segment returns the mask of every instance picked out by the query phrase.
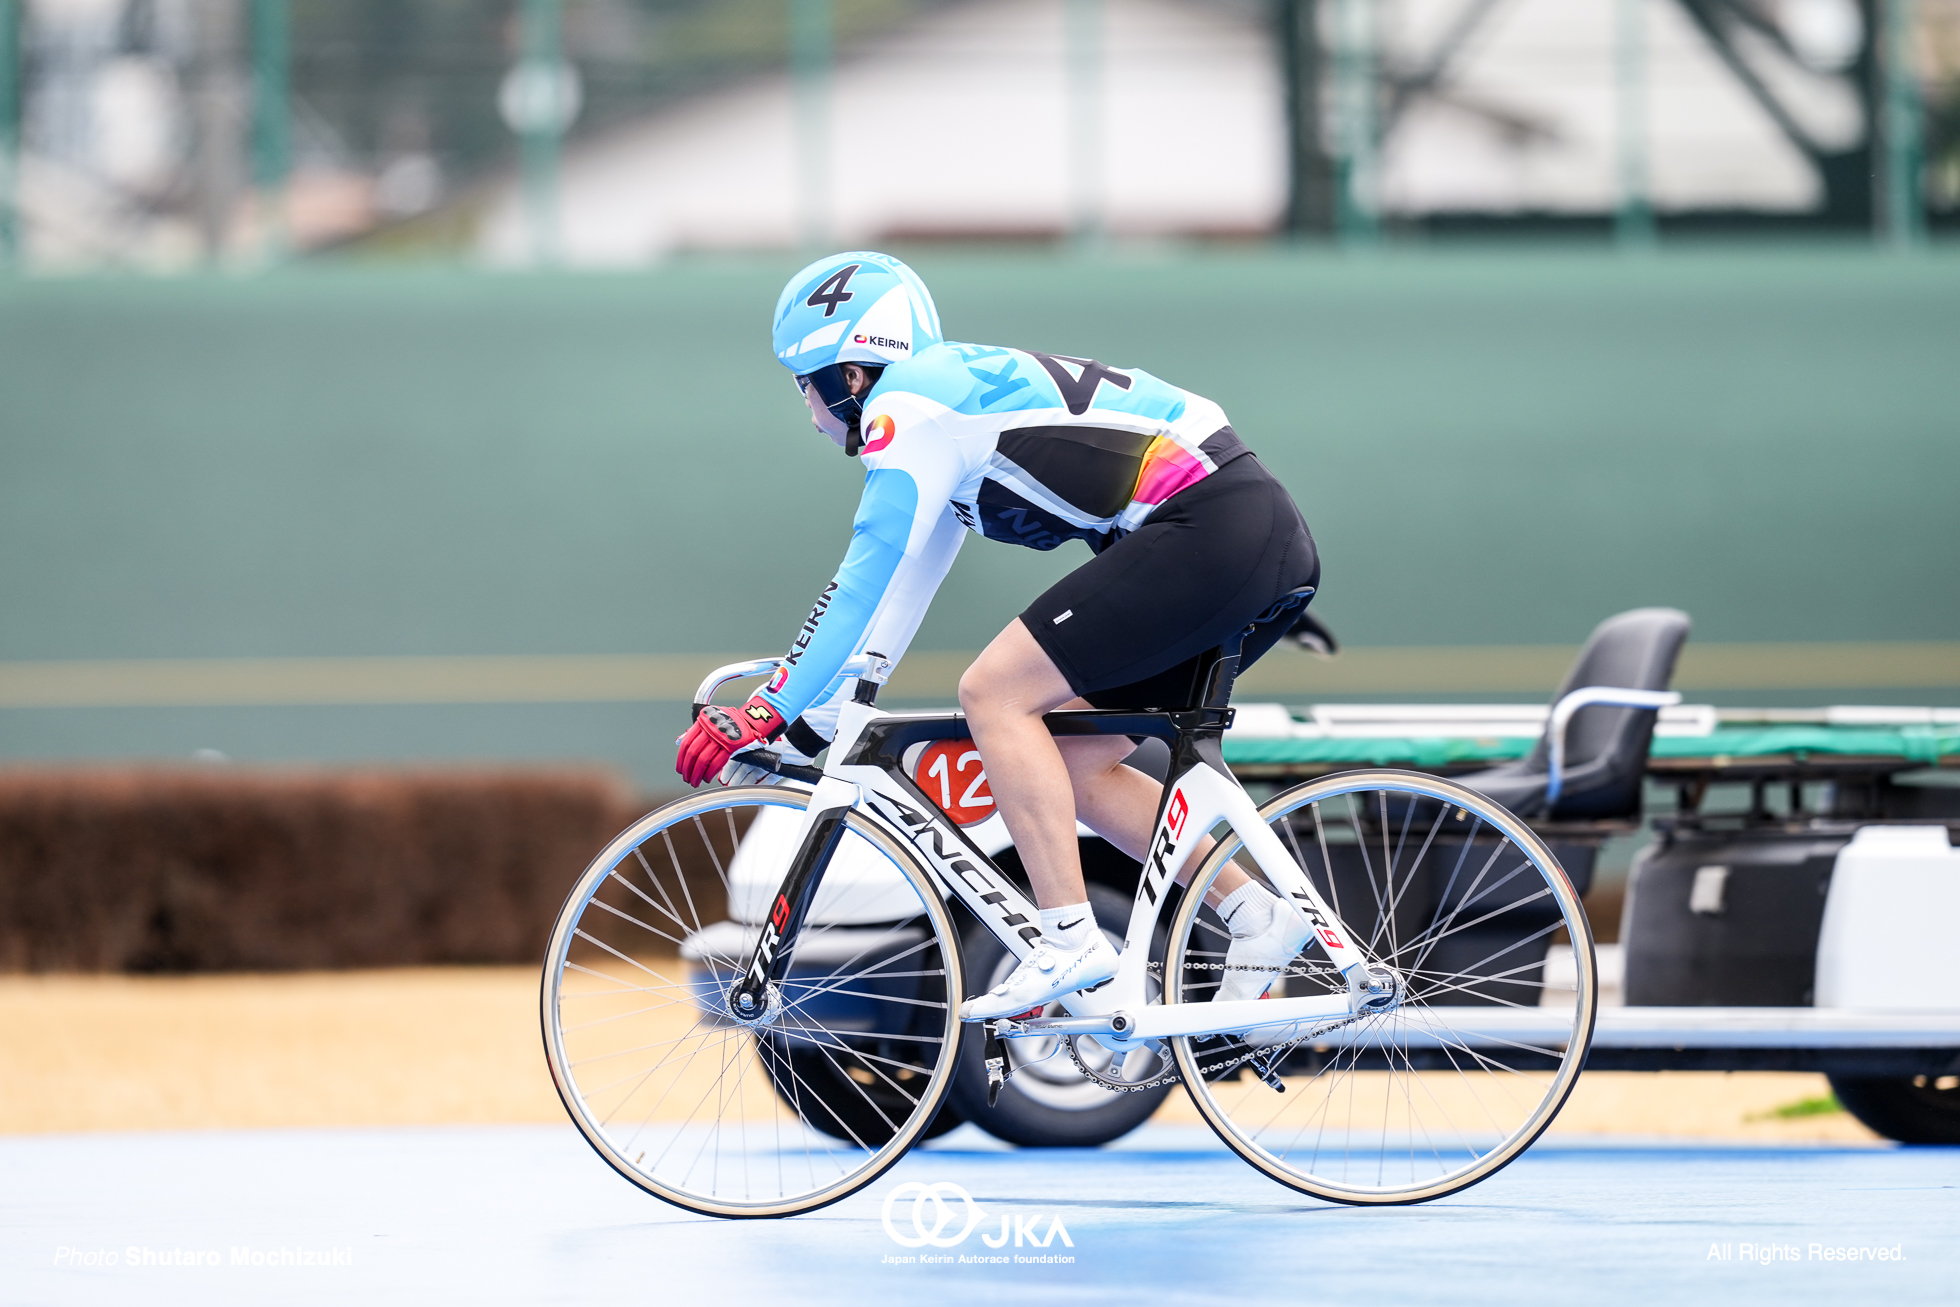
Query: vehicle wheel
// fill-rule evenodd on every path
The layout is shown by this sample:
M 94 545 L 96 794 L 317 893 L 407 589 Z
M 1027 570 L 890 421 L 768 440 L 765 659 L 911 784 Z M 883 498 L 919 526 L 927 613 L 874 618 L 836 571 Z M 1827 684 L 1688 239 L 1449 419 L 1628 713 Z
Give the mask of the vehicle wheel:
M 1850 1114 L 1878 1134 L 1903 1143 L 1929 1145 L 1960 1145 L 1960 1076 L 1860 1077 L 1829 1075 L 1829 1082 L 1838 1100 Z
M 790 787 L 739 787 L 693 795 L 644 817 L 611 843 L 580 877 L 553 928 L 540 1000 L 546 1054 L 561 1100 L 590 1145 L 621 1174 L 650 1193 L 697 1212 L 722 1216 L 786 1216 L 835 1202 L 876 1179 L 934 1126 L 951 1076 L 959 1032 L 955 1002 L 964 982 L 951 915 L 915 853 L 869 818 L 853 812 L 805 922 L 781 944 L 788 966 L 759 1015 L 738 1017 L 728 996 L 761 930 L 733 916 L 761 917 L 754 904 L 729 905 L 731 872 L 758 820 L 794 822 L 809 803 L 809 792 Z M 789 844 L 758 838 L 745 853 L 789 862 Z
M 1129 1132 L 1151 1116 L 1175 1085 L 1125 1092 L 1107 1089 L 1082 1075 L 1059 1039 L 1003 1040 L 1013 1072 L 992 1107 L 988 1107 L 983 1028 L 977 1022 L 965 1025 L 949 1099 L 962 1116 L 998 1138 L 1023 1147 L 1097 1147 Z M 976 922 L 964 933 L 963 946 L 969 997 L 989 990 L 1010 972 L 1016 960 L 990 932 Z M 1088 884 L 1089 901 L 1106 938 L 1120 950 L 1132 903 L 1130 898 L 1100 884 Z M 1114 1058 L 1094 1043 L 1078 1040 L 1079 1053 L 1101 1067 Z
M 891 1121 L 906 1110 L 904 1072 L 897 1087 L 890 1087 L 863 1067 L 841 1066 L 823 1050 L 803 1047 L 781 1041 L 775 1055 L 762 1060 L 782 1101 L 808 1109 L 806 1123 L 834 1139 L 875 1145 L 888 1142 L 894 1133 Z M 965 1119 L 948 1096 L 932 1121 L 918 1136 L 918 1141 L 935 1138 L 957 1128 Z
M 1592 938 L 1578 896 L 1550 851 L 1524 823 L 1489 799 L 1453 782 L 1412 772 L 1360 771 L 1337 774 L 1281 793 L 1258 811 L 1367 957 L 1390 970 L 1395 1003 L 1380 1012 L 1303 1030 L 1275 1025 L 1231 1035 L 1171 1040 L 1185 1086 L 1202 1116 L 1248 1162 L 1288 1187 L 1345 1204 L 1400 1204 L 1436 1199 L 1487 1178 L 1523 1152 L 1549 1124 L 1577 1081 L 1590 1040 L 1597 1000 Z M 1243 844 L 1230 834 L 1200 866 L 1170 928 L 1169 1002 L 1209 1002 L 1221 980 L 1231 939 L 1203 897 Z M 1312 934 L 1274 986 L 1285 997 L 1348 994 L 1348 984 Z M 1547 947 L 1563 931 L 1574 947 L 1576 980 L 1570 988 L 1550 990 L 1543 974 Z M 1247 857 L 1238 861 L 1270 890 L 1272 885 Z

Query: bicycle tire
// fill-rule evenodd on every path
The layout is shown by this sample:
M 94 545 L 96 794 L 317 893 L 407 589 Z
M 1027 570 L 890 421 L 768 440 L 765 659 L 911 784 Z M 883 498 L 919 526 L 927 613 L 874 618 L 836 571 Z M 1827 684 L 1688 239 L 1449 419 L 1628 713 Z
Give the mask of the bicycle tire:
M 1224 1037 L 1174 1039 L 1171 1044 L 1187 1091 L 1200 1114 L 1226 1144 L 1261 1172 L 1297 1191 L 1349 1205 L 1389 1205 L 1431 1201 L 1487 1179 L 1522 1154 L 1546 1129 L 1573 1089 L 1589 1048 L 1598 1000 L 1591 932 L 1578 896 L 1550 851 L 1528 826 L 1495 802 L 1447 779 L 1411 772 L 1373 770 L 1338 774 L 1286 790 L 1259 809 L 1357 942 L 1397 971 L 1400 1000 L 1390 1012 L 1307 1028 L 1269 1027 Z M 1210 885 L 1243 845 L 1230 834 L 1207 856 L 1172 922 L 1167 1000 L 1203 1003 L 1219 983 L 1230 938 L 1204 901 Z M 1280 981 L 1289 997 L 1346 990 L 1345 984 L 1310 937 Z M 1549 990 L 1543 967 L 1544 952 L 1562 930 L 1573 948 L 1576 978 L 1570 990 Z M 1328 817 L 1347 817 L 1330 842 Z
M 952 1077 L 959 1034 L 956 1003 L 964 984 L 955 924 L 930 874 L 912 849 L 869 815 L 854 811 L 804 924 L 780 946 L 787 966 L 761 1019 L 740 1022 L 725 998 L 761 927 L 738 921 L 751 882 L 735 874 L 737 856 L 787 859 L 787 854 L 748 839 L 761 812 L 807 809 L 810 793 L 788 786 L 723 788 L 685 798 L 645 816 L 612 841 L 580 876 L 554 923 L 541 989 L 541 1020 L 547 1063 L 566 1110 L 592 1148 L 617 1172 L 647 1192 L 694 1212 L 722 1217 L 780 1217 L 823 1208 L 874 1181 L 932 1128 Z M 821 1056 L 836 1074 L 817 1086 L 797 1075 L 789 1054 Z M 852 1130 L 869 1115 L 881 1124 L 870 1136 Z M 718 900 L 732 911 L 714 920 Z

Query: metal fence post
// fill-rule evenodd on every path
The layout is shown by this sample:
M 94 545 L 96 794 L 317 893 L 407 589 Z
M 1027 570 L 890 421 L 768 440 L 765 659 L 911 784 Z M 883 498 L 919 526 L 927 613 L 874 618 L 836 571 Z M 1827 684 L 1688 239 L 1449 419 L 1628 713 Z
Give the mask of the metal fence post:
M 239 234 L 240 203 L 249 188 L 250 88 L 247 81 L 247 11 L 243 0 L 208 0 L 187 8 L 194 48 L 189 80 L 193 143 L 189 174 L 195 216 L 206 263 L 216 267 L 236 253 L 235 237 Z
M 831 159 L 829 85 L 833 51 L 833 17 L 831 0 L 791 0 L 791 63 L 795 102 L 797 157 L 797 197 L 799 236 L 804 246 L 813 252 L 828 244 L 830 221 L 830 186 Z
M 1615 239 L 1623 248 L 1645 248 L 1655 241 L 1655 225 L 1649 187 L 1646 34 L 1647 0 L 1615 0 L 1617 12 L 1615 53 L 1618 198 L 1614 220 Z
M 1886 0 L 1882 8 L 1881 61 L 1884 90 L 1883 146 L 1884 150 L 1884 236 L 1894 248 L 1910 249 L 1924 237 L 1924 205 L 1921 181 L 1922 109 L 1913 57 L 1916 0 Z
M 1336 164 L 1337 195 L 1336 220 L 1340 243 L 1349 246 L 1372 245 L 1379 237 L 1379 172 L 1377 128 L 1376 0 L 1338 0 L 1337 84 L 1340 106 L 1340 149 Z
M 290 166 L 290 0 L 253 0 L 251 31 L 253 78 L 253 176 L 260 216 L 262 254 L 270 261 L 283 257 L 287 250 L 286 189 Z
M 1077 246 L 1090 249 L 1100 244 L 1104 235 L 1102 74 L 1104 17 L 1101 0 L 1065 0 L 1068 93 L 1070 128 L 1069 141 L 1070 229 Z
M 0 271 L 10 270 L 17 264 L 19 255 L 19 226 L 17 212 L 20 102 L 21 96 L 21 6 L 18 0 L 0 0 Z
M 1284 75 L 1288 147 L 1288 201 L 1283 231 L 1291 238 L 1326 234 L 1334 228 L 1334 169 L 1322 136 L 1325 55 L 1319 29 L 1320 0 L 1278 0 L 1277 23 Z
M 537 115 L 520 134 L 525 211 L 532 261 L 537 264 L 555 263 L 558 250 L 558 173 L 563 125 L 557 121 L 555 112 L 539 107 Z M 562 66 L 562 13 L 560 0 L 523 0 L 521 11 L 522 60 L 534 70 L 537 84 L 541 88 L 549 77 L 556 95 L 556 79 Z M 536 92 L 541 100 L 548 97 L 542 89 Z

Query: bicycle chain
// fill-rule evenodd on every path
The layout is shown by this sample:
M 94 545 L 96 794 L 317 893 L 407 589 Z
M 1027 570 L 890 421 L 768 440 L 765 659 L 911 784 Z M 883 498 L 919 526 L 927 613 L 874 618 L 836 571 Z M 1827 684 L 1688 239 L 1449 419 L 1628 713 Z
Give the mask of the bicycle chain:
M 1122 1093 L 1143 1091 L 1178 1082 L 1180 1077 L 1175 1070 L 1143 1082 L 1134 1083 L 1114 1081 L 1088 1067 L 1076 1050 L 1075 1041 L 1083 1036 L 1068 1035 L 1063 1037 L 1063 1044 L 1079 1072 L 1087 1079 L 1108 1091 Z M 1166 1059 L 1165 1065 L 1174 1068 L 1176 1064 L 1174 1059 Z
M 1271 968 L 1255 965 L 1246 965 L 1185 963 L 1183 970 L 1203 971 L 1270 972 Z M 1276 978 L 1296 977 L 1300 978 L 1315 977 L 1337 977 L 1341 974 L 1337 968 L 1319 967 L 1310 964 L 1307 970 L 1283 969 L 1276 974 Z
M 1174 1071 L 1141 1083 L 1115 1082 L 1088 1067 L 1076 1051 L 1074 1041 L 1078 1036 L 1063 1037 L 1063 1043 L 1077 1069 L 1087 1079 L 1110 1092 L 1137 1092 L 1179 1082 L 1182 1077 Z M 1248 1048 L 1245 1052 L 1232 1059 L 1208 1065 L 1200 1062 L 1199 1071 L 1208 1078 L 1229 1073 L 1261 1056 L 1271 1054 L 1272 1048 Z M 1317 1028 L 1285 1044 L 1286 1051 L 1361 1020 L 1373 1013 L 1360 1013 Z M 1174 1059 L 1166 1065 L 1175 1066 Z
M 1076 1068 L 1086 1079 L 1111 1092 L 1138 1092 L 1180 1082 L 1181 1076 L 1174 1070 L 1142 1082 L 1135 1083 L 1114 1081 L 1089 1067 L 1078 1053 L 1074 1042 L 1081 1036 L 1070 1035 L 1062 1037 L 1062 1042 Z M 1265 1049 L 1252 1049 L 1232 1061 L 1209 1067 L 1200 1064 L 1200 1071 L 1208 1076 L 1214 1071 L 1228 1072 L 1269 1051 Z M 1317 1029 L 1290 1043 L 1289 1048 L 1350 1024 L 1369 1014 L 1357 1014 Z M 1226 971 L 1266 971 L 1262 967 L 1219 964 L 1187 964 L 1187 969 Z M 1282 974 L 1293 976 L 1309 976 L 1323 973 L 1317 971 L 1300 972 L 1289 970 Z M 1175 1059 L 1166 1059 L 1166 1066 L 1176 1066 Z
M 1268 1048 L 1248 1048 L 1246 1052 L 1231 1060 L 1207 1066 L 1200 1062 L 1199 1071 L 1209 1079 L 1214 1073 L 1225 1074 L 1235 1070 L 1258 1057 L 1269 1054 L 1281 1045 L 1275 1045 Z M 1288 1052 L 1302 1044 L 1361 1020 L 1374 1013 L 1362 1012 L 1316 1029 L 1285 1044 L 1284 1049 Z

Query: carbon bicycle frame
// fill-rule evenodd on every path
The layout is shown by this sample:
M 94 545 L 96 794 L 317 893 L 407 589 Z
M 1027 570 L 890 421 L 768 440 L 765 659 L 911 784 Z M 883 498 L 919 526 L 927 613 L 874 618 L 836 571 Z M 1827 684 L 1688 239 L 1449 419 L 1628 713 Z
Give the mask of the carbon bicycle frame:
M 1062 999 L 1071 1016 L 1000 1023 L 1003 1038 L 1079 1032 L 1122 1042 L 1241 1032 L 1257 1026 L 1344 1019 L 1363 1010 L 1365 953 L 1271 830 L 1223 761 L 1221 741 L 1232 710 L 1210 707 L 1181 711 L 1073 710 L 1048 714 L 1044 720 L 1055 736 L 1107 735 L 1150 736 L 1169 741 L 1173 756 L 1132 908 L 1118 972 L 1109 983 Z M 861 701 L 844 705 L 829 757 L 805 812 L 795 855 L 779 889 L 745 975 L 730 1000 L 760 1002 L 763 987 L 788 963 L 780 944 L 795 937 L 852 808 L 865 813 L 918 852 L 943 895 L 960 901 L 1017 958 L 1027 957 L 1040 935 L 1037 907 L 948 819 L 906 772 L 901 757 L 916 742 L 972 738 L 959 713 L 890 714 Z M 1327 957 L 1347 981 L 1347 992 L 1295 998 L 1167 1004 L 1145 1001 L 1149 946 L 1157 920 L 1169 910 L 1168 890 L 1204 836 L 1223 822 L 1273 885 L 1312 929 Z

